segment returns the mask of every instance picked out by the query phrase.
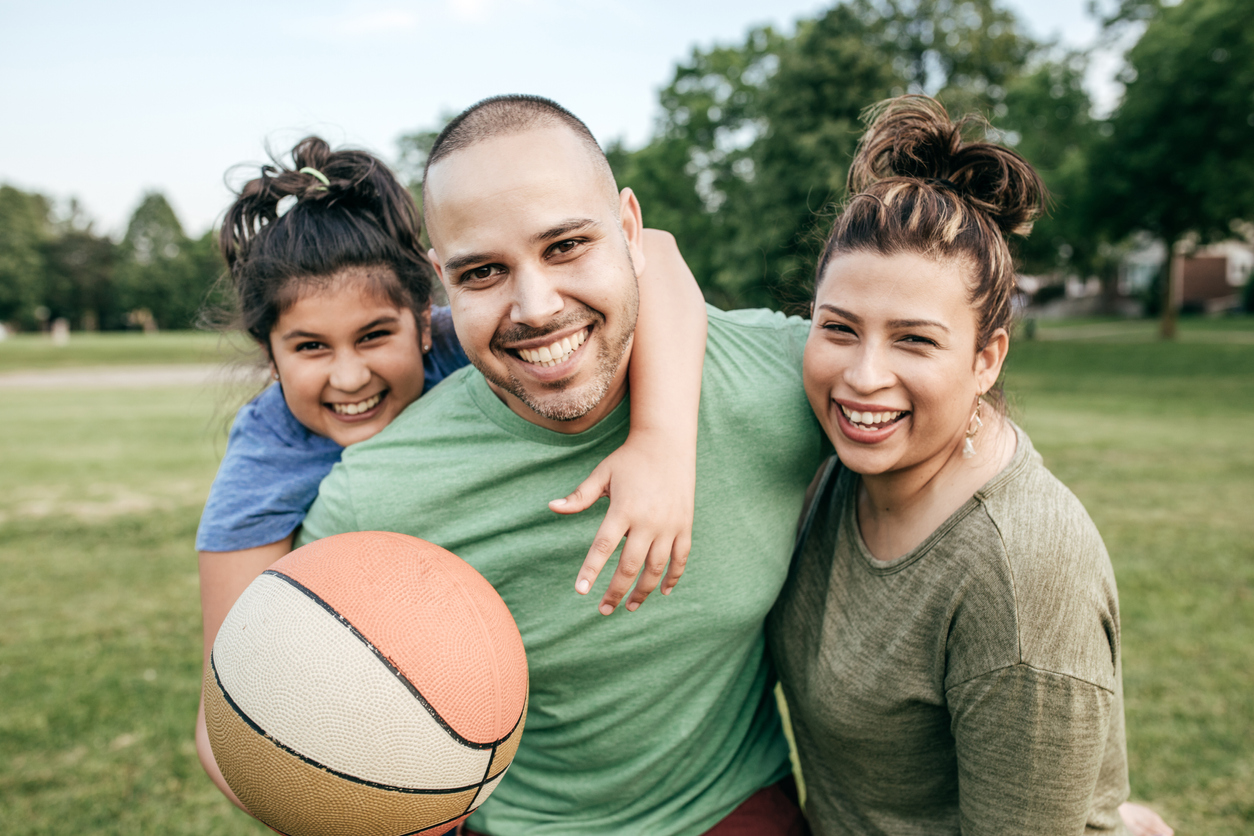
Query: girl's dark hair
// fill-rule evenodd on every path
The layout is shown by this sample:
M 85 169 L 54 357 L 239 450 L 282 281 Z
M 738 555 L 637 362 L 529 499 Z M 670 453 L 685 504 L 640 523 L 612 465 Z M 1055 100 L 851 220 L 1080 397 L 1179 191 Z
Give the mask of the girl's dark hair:
M 907 95 L 877 103 L 863 114 L 869 126 L 858 147 L 847 178 L 851 197 L 834 224 L 817 267 L 816 290 L 831 259 L 845 252 L 873 252 L 886 255 L 908 252 L 941 259 L 958 259 L 969 265 L 971 281 L 969 300 L 977 315 L 977 349 L 983 348 L 997 329 L 1011 327 L 1015 275 L 1006 235 L 1027 235 L 1044 209 L 1047 190 L 1032 166 L 1015 151 L 989 142 L 963 140 L 966 132 L 988 133 L 987 122 L 971 115 L 954 123 L 940 103 L 924 95 Z
M 365 151 L 346 149 L 333 151 L 323 139 L 310 136 L 293 147 L 291 168 L 279 162 L 261 167 L 260 177 L 247 182 L 225 216 L 219 238 L 237 308 L 230 326 L 245 331 L 269 353 L 269 335 L 280 314 L 304 293 L 328 286 L 337 274 L 348 268 L 365 268 L 370 287 L 398 306 L 418 311 L 430 302 L 434 273 L 420 243 L 420 218 L 412 197 L 383 162 Z M 286 199 L 293 204 L 280 215 L 280 203 Z

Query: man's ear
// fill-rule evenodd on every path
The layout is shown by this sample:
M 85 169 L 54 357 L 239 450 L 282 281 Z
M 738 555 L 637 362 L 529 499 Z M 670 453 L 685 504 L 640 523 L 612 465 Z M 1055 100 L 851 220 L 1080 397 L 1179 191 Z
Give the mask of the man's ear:
M 446 292 L 448 291 L 448 284 L 445 278 L 441 260 L 437 252 L 434 248 L 430 248 L 427 253 L 428 260 L 434 268 L 442 284 L 445 288 Z
M 640 276 L 646 268 L 646 262 L 643 245 L 643 225 L 641 208 L 633 191 L 629 188 L 623 188 L 620 193 L 619 213 L 622 232 L 626 242 L 636 276 Z
M 975 360 L 975 371 L 977 378 L 977 386 L 981 394 L 988 391 L 996 382 L 999 377 L 1007 355 L 1009 346 L 1009 339 L 1008 332 L 1003 328 L 998 328 L 993 333 L 985 346 L 977 352 Z

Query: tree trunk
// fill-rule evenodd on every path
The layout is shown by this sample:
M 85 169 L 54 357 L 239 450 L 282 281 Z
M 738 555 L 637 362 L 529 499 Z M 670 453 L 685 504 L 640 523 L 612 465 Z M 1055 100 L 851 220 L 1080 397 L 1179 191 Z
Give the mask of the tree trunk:
M 1160 325 L 1160 338 L 1164 340 L 1175 340 L 1177 333 L 1177 320 L 1180 301 L 1180 292 L 1182 288 L 1184 258 L 1183 254 L 1177 254 L 1178 236 L 1169 237 L 1167 274 L 1163 286 L 1161 301 L 1162 307 Z

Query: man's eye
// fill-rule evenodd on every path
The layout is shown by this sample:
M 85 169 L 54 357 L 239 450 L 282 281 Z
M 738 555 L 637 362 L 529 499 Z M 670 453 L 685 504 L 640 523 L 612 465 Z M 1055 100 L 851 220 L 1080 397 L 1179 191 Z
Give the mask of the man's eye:
M 481 281 L 489 278 L 504 271 L 504 268 L 498 264 L 488 264 L 467 271 L 462 276 L 462 281 Z
M 573 239 L 568 239 L 556 243 L 552 246 L 551 250 L 556 253 L 568 253 L 577 247 L 579 242 Z

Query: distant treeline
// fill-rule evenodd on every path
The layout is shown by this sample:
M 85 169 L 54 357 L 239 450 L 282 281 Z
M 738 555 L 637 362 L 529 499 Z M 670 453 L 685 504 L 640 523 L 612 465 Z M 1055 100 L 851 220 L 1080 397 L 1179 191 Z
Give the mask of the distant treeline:
M 130 219 L 126 234 L 119 243 L 98 234 L 72 203 L 67 217 L 58 217 L 51 202 L 42 195 L 26 193 L 9 186 L 0 186 L 0 322 L 22 329 L 39 329 L 62 317 L 75 329 L 98 330 L 157 327 L 178 329 L 194 327 L 200 307 L 225 269 L 212 232 L 189 239 L 166 199 L 158 193 L 147 194 Z
M 921 91 L 936 95 L 954 114 L 977 112 L 991 123 L 991 138 L 1013 146 L 1038 168 L 1054 196 L 1052 212 L 1018 248 L 1025 274 L 1100 278 L 1112 298 L 1117 268 L 1135 233 L 1146 233 L 1171 245 L 1254 234 L 1254 4 L 1249 0 L 1093 0 L 1107 44 L 1136 35 L 1121 76 L 1126 93 L 1111 115 L 1097 119 L 1084 79 L 1091 56 L 1034 39 L 1001 0 L 844 0 L 785 35 L 767 27 L 750 31 L 742 43 L 695 50 L 660 93 L 660 114 L 652 139 L 639 150 L 612 143 L 607 152 L 620 183 L 638 192 L 648 225 L 673 231 L 708 299 L 724 307 L 785 306 L 804 298 L 818 248 L 845 193 L 845 178 L 867 106 L 896 94 Z M 66 316 L 74 327 L 131 328 L 149 312 L 160 327 L 187 327 L 222 267 L 209 235 L 189 240 L 163 197 L 150 193 L 136 212 L 120 244 L 95 235 L 80 218 L 54 220 L 44 197 L 0 188 L 0 319 L 32 327 L 43 318 Z M 422 130 L 400 138 L 397 170 L 415 188 L 436 130 Z M 1150 295 L 1148 310 L 1175 310 L 1163 297 Z

